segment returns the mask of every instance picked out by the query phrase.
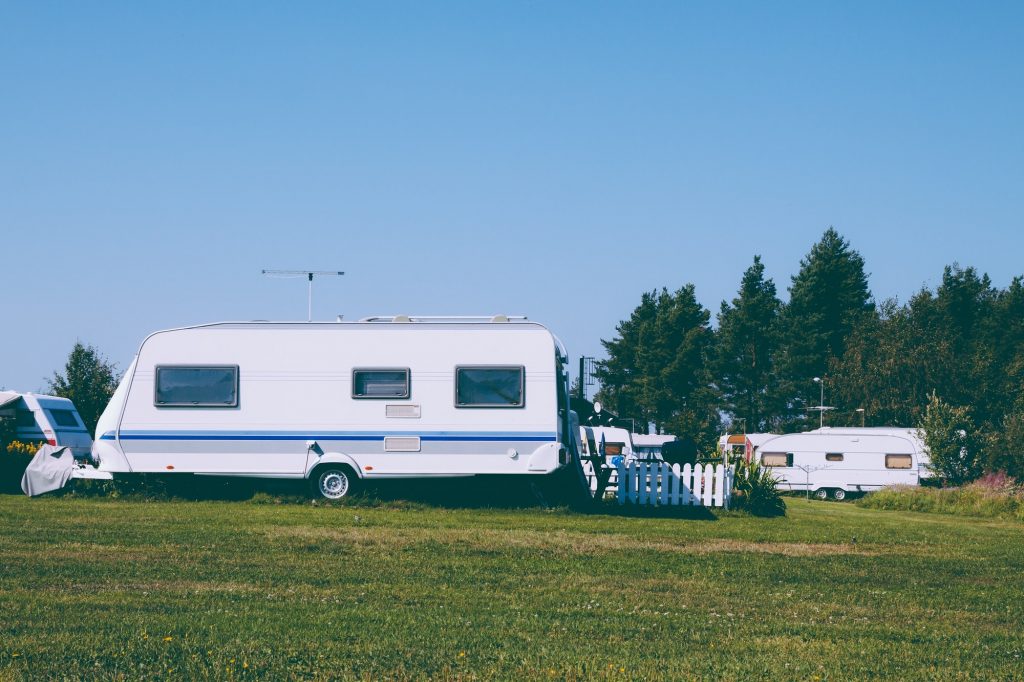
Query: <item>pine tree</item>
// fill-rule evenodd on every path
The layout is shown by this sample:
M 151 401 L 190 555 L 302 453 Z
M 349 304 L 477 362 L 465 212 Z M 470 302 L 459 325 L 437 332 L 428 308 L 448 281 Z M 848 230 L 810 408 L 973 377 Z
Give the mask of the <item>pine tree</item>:
M 646 293 L 630 318 L 617 326 L 618 337 L 610 341 L 602 340 L 609 358 L 598 364 L 597 375 L 601 382 L 600 398 L 614 412 L 623 417 L 633 417 L 641 426 L 653 421 L 657 429 L 689 437 L 704 445 L 714 442 L 718 426 L 717 394 L 711 381 L 709 361 L 714 335 L 709 324 L 710 312 L 698 303 L 692 283 L 670 294 L 667 289 Z
M 819 396 L 812 381 L 814 377 L 824 378 L 833 359 L 843 357 L 851 331 L 875 311 L 864 269 L 864 260 L 834 228 L 830 227 L 802 261 L 800 271 L 791 279 L 790 298 L 781 315 L 782 349 L 779 358 L 779 388 L 789 396 L 789 415 L 796 416 L 802 407 L 791 401 L 801 397 L 807 405 L 817 404 Z
M 759 256 L 755 256 L 753 264 L 744 273 L 738 294 L 731 305 L 723 301 L 718 318 L 715 370 L 716 382 L 722 393 L 725 408 L 734 419 L 743 419 L 745 430 L 753 432 L 770 430 L 773 417 L 779 412 L 773 379 L 775 355 L 778 345 L 778 319 L 781 308 L 774 282 L 764 277 L 764 267 Z

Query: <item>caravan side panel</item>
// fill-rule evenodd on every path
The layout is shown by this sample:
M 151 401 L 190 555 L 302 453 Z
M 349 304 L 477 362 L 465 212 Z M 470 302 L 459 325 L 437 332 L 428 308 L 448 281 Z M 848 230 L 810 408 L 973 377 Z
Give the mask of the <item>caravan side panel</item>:
M 124 414 L 116 430 L 101 437 L 118 442 L 134 472 L 185 472 L 295 477 L 304 475 L 320 453 L 342 453 L 358 463 L 361 475 L 369 477 L 524 473 L 550 470 L 549 460 L 557 466 L 558 411 L 554 338 L 540 325 L 423 325 L 418 324 L 262 325 L 253 324 L 200 327 L 154 334 L 143 344 L 126 397 Z M 161 406 L 155 403 L 157 367 L 238 367 L 237 405 L 222 407 Z M 455 371 L 457 367 L 523 367 L 523 406 L 519 407 L 456 407 Z M 408 396 L 360 398 L 353 384 L 354 370 L 408 369 Z M 530 457 L 553 449 L 554 457 L 540 456 Z

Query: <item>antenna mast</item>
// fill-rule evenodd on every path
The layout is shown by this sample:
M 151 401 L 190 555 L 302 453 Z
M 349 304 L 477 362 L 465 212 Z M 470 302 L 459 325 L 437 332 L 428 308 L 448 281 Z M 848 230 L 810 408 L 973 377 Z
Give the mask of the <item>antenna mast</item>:
M 308 283 L 308 310 L 307 321 L 312 322 L 312 308 L 313 282 L 314 276 L 341 276 L 345 274 L 343 271 L 323 271 L 301 270 L 271 270 L 263 269 L 262 274 L 266 276 L 278 278 L 296 278 L 306 276 Z

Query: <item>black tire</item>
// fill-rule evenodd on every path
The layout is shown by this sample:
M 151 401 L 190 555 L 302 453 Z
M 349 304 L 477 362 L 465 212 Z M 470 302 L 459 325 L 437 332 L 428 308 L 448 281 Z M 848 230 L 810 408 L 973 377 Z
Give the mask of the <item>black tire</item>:
M 819 500 L 827 500 L 829 496 L 829 490 L 826 488 L 819 488 L 812 493 L 815 498 Z
M 314 470 L 309 479 L 311 495 L 316 499 L 331 500 L 338 500 L 351 496 L 358 487 L 359 480 L 356 474 L 349 466 L 329 464 L 321 466 Z
M 841 488 L 838 488 L 833 490 L 832 496 L 834 500 L 838 501 L 842 501 L 846 499 L 847 495 L 845 490 Z

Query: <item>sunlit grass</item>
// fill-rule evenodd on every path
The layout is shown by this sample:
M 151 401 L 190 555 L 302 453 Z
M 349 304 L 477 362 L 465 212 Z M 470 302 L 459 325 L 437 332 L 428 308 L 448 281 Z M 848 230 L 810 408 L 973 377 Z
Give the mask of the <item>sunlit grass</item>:
M 727 513 L 710 520 L 551 512 L 539 508 L 453 509 L 398 502 L 341 506 L 244 502 L 168 502 L 0 496 L 0 679 L 38 678 L 571 679 L 843 679 L 867 677 L 1013 679 L 1024 670 L 1023 540 L 1020 523 L 869 510 L 850 505 L 788 499 L 789 517 L 765 520 Z

